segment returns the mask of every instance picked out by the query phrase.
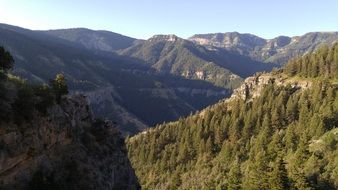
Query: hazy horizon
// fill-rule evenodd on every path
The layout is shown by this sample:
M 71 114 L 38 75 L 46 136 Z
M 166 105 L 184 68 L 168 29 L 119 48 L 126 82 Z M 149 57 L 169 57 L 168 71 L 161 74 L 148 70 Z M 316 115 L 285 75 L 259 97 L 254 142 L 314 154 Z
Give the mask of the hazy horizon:
M 193 36 L 193 35 L 206 34 L 228 33 L 232 33 L 247 34 L 254 35 L 261 38 L 268 40 L 276 38 L 281 36 L 294 37 L 300 36 L 304 35 L 308 33 L 317 33 L 315 32 L 324 33 L 334 33 L 338 32 L 338 30 L 336 31 L 309 31 L 305 33 L 299 35 L 289 36 L 285 35 L 281 35 L 270 38 L 266 38 L 253 33 L 244 33 L 236 31 L 217 32 L 198 33 L 196 33 L 190 36 L 186 37 L 183 37 L 173 33 L 173 34 L 170 33 L 166 34 L 154 34 L 148 38 L 137 38 L 133 36 L 129 36 L 124 34 L 113 31 L 102 29 L 95 29 L 83 27 L 76 27 L 64 28 L 46 29 L 35 29 L 24 27 L 17 25 L 13 25 L 9 23 L 0 23 L 1 24 L 9 25 L 31 30 L 36 31 L 40 31 L 59 30 L 80 29 L 86 29 L 94 31 L 103 31 L 110 32 L 133 38 L 141 40 L 146 40 L 154 36 L 158 35 L 174 35 L 184 39 L 188 39 L 188 38 Z
M 273 2 L 266 0 L 261 0 L 253 2 L 241 0 L 239 1 L 222 1 L 218 0 L 204 1 L 184 2 L 176 0 L 170 1 L 170 3 L 151 0 L 146 0 L 134 2 L 129 0 L 121 0 L 113 1 L 101 0 L 94 3 L 87 1 L 67 1 L 63 0 L 55 2 L 38 0 L 36 1 L 2 0 L 2 5 L 0 8 L 0 22 L 35 30 L 63 29 L 72 28 L 86 28 L 96 30 L 105 30 L 140 39 L 147 39 L 156 34 L 174 34 L 183 38 L 187 38 L 195 34 L 216 33 L 223 33 L 236 31 L 240 33 L 250 33 L 266 39 L 271 39 L 281 35 L 288 36 L 298 36 L 310 32 L 329 32 L 338 30 L 338 24 L 336 21 L 338 17 L 338 2 L 333 0 L 328 0 L 320 2 L 312 0 L 308 1 L 304 0 L 293 1 L 289 0 L 280 2 Z

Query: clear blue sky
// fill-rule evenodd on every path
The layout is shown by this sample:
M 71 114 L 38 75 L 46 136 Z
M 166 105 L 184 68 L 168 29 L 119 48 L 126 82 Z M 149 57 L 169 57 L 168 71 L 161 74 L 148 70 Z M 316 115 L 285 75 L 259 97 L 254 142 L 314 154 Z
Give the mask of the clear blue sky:
M 338 31 L 338 0 L 166 0 L 168 1 L 160 0 L 0 0 L 0 22 L 19 26 L 32 29 L 49 29 L 83 27 L 94 29 L 100 29 L 107 30 L 138 38 L 146 39 L 155 34 L 174 34 L 185 38 L 197 33 L 231 32 L 236 31 L 243 33 L 251 33 L 266 38 L 271 38 L 281 35 L 287 35 L 291 36 L 298 35 L 313 31 Z

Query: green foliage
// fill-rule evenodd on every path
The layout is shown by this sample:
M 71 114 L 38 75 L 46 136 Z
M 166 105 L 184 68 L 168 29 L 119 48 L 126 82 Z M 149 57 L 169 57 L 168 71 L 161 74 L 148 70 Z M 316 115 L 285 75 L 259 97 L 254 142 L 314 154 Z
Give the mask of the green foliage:
M 44 114 L 48 113 L 47 112 L 47 109 L 53 105 L 54 105 L 55 101 L 55 96 L 52 90 L 49 86 L 45 85 L 41 85 L 33 88 L 34 92 L 34 93 L 37 97 L 36 105 L 35 106 L 38 111 Z
M 0 120 L 8 121 L 12 118 L 18 123 L 27 120 L 31 120 L 35 112 L 46 114 L 48 108 L 54 105 L 56 100 L 60 103 L 61 96 L 68 93 L 68 89 L 66 81 L 62 74 L 58 74 L 55 80 L 52 80 L 51 85 L 52 87 L 45 85 L 34 86 L 29 84 L 24 80 L 18 77 L 10 75 L 5 72 L 12 67 L 14 62 L 12 57 L 9 52 L 0 47 L 0 60 L 1 66 L 0 70 L 4 71 L 3 74 L 7 77 L 8 75 L 8 80 L 0 80 Z
M 201 112 L 175 122 L 164 124 L 127 140 L 127 146 L 130 159 L 144 189 L 171 189 L 192 189 L 196 188 L 203 189 L 338 189 L 337 175 L 338 167 L 337 157 L 338 153 L 337 139 L 326 133 L 337 128 L 338 108 L 338 88 L 334 82 L 314 81 L 309 89 L 278 85 L 271 83 L 265 86 L 260 95 L 251 101 L 240 100 L 220 103 L 209 107 Z M 335 73 L 336 69 L 331 69 L 329 73 Z
M 298 76 L 308 78 L 315 78 L 319 77 L 329 79 L 338 79 L 338 43 L 335 43 L 332 48 L 328 48 L 326 45 L 318 49 L 315 53 L 307 54 L 301 57 L 296 58 L 288 62 L 285 67 L 285 73 L 291 76 Z
M 54 80 L 50 80 L 50 85 L 56 97 L 56 101 L 59 103 L 61 101 L 61 97 L 64 95 L 68 94 L 68 89 L 67 82 L 65 78 L 62 74 L 57 74 L 55 79 Z
M 17 96 L 13 104 L 14 114 L 15 120 L 16 122 L 20 122 L 23 120 L 28 120 L 32 118 L 34 108 L 35 104 L 34 95 L 33 89 L 29 86 L 27 85 L 23 85 L 21 88 L 20 86 L 17 92 Z
M 281 157 L 278 157 L 275 162 L 274 162 L 272 167 L 272 171 L 270 175 L 270 179 L 269 181 L 271 188 L 271 190 L 285 190 L 290 189 L 290 184 L 287 171 L 286 168 L 286 164 Z
M 16 78 L 12 80 L 11 78 L 7 81 L 0 81 L 0 121 L 9 121 L 12 119 L 19 124 L 25 121 L 31 121 L 34 115 L 39 113 L 45 115 L 46 115 L 49 108 L 55 105 L 56 100 L 56 96 L 55 92 L 50 87 L 46 85 L 34 86 L 29 84 L 25 81 L 16 79 Z
M 6 72 L 13 67 L 14 61 L 14 60 L 10 53 L 7 51 L 1 46 L 0 47 L 0 68 L 1 74 L 0 72 L 0 77 L 2 76 L 3 78 L 3 73 L 1 72 Z
M 240 166 L 237 159 L 234 163 L 235 164 L 231 167 L 227 177 L 227 189 L 230 190 L 237 190 L 241 189 L 241 180 L 242 174 L 240 168 Z

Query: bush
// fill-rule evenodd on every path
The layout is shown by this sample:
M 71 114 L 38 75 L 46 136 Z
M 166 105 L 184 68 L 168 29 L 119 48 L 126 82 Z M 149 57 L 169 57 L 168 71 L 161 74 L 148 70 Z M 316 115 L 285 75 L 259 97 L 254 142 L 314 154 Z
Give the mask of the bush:
M 10 53 L 7 51 L 2 47 L 0 47 L 0 70 L 3 70 L 1 71 L 6 72 L 13 67 L 14 61 L 14 60 Z
M 35 107 L 40 113 L 45 114 L 47 113 L 47 109 L 52 106 L 54 105 L 55 101 L 55 97 L 51 88 L 46 85 L 41 85 L 43 86 L 38 86 L 34 88 L 34 93 L 37 97 L 37 101 Z
M 54 92 L 56 99 L 57 102 L 60 103 L 61 99 L 62 96 L 68 94 L 68 89 L 67 82 L 65 78 L 62 74 L 57 74 L 55 79 L 50 81 L 50 85 Z
M 0 100 L 4 100 L 6 98 L 6 94 L 7 90 L 4 85 L 4 83 L 0 81 Z
M 15 121 L 20 123 L 23 120 L 28 120 L 32 118 L 34 110 L 35 104 L 35 98 L 33 90 L 30 86 L 26 85 L 24 85 L 20 87 L 17 92 L 17 96 L 13 104 L 14 113 Z

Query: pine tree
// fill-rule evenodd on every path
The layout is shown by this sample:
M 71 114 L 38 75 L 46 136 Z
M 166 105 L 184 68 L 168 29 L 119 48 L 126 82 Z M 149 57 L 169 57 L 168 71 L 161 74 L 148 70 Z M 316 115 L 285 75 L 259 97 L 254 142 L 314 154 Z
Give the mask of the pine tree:
M 273 165 L 272 171 L 270 175 L 269 183 L 271 190 L 288 190 L 290 187 L 290 183 L 288 178 L 287 171 L 285 167 L 285 163 L 283 160 L 281 155 L 279 155 Z
M 230 190 L 237 190 L 241 189 L 241 174 L 240 165 L 238 159 L 238 157 L 234 162 L 228 174 L 227 179 L 227 189 Z
M 14 60 L 11 54 L 7 51 L 1 46 L 0 47 L 0 72 L 4 72 L 5 73 L 10 69 L 13 67 L 14 61 Z
M 55 79 L 50 81 L 50 84 L 55 94 L 57 102 L 59 103 L 61 99 L 62 96 L 68 94 L 68 89 L 67 82 L 65 78 L 62 74 L 57 74 Z
M 266 153 L 262 150 L 257 153 L 257 154 L 254 159 L 250 160 L 251 161 L 247 163 L 248 167 L 245 175 L 243 185 L 243 189 L 254 190 L 262 189 L 263 190 L 268 190 L 269 188 L 268 164 L 268 159 Z
M 213 145 L 211 137 L 209 137 L 206 142 L 205 147 L 205 149 L 208 154 L 212 154 L 213 152 Z
M 294 121 L 298 118 L 298 108 L 297 101 L 295 96 L 291 96 L 288 100 L 287 102 L 286 109 L 286 118 L 289 124 L 290 123 Z

